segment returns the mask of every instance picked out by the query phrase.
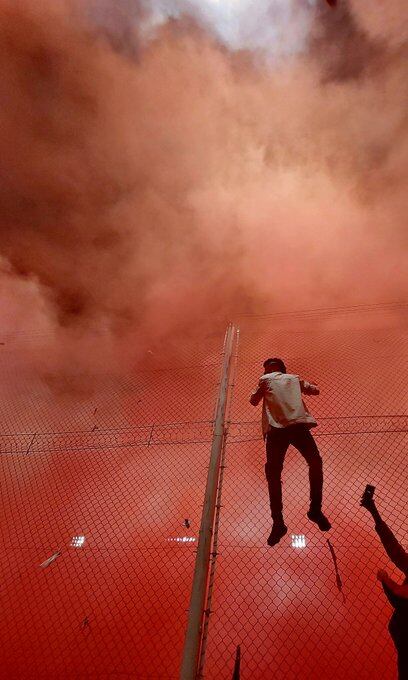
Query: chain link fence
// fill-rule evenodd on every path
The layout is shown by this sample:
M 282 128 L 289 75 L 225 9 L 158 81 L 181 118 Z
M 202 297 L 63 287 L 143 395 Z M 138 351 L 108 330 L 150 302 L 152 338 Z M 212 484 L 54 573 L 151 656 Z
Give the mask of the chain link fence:
M 402 543 L 406 542 L 408 337 L 402 306 L 241 318 L 234 389 L 231 385 L 228 437 L 223 466 L 210 579 L 210 610 L 199 677 L 232 680 L 236 645 L 241 645 L 241 680 L 395 679 L 395 651 L 386 629 L 391 610 L 376 580 L 376 570 L 383 566 L 396 575 L 359 500 L 366 482 L 376 485 L 379 509 Z M 13 355 L 26 347 L 41 351 L 42 336 L 30 334 L 7 338 L 0 357 L 4 396 L 1 404 L 0 471 L 2 481 L 0 666 L 6 679 L 88 679 L 126 677 L 138 680 L 178 678 L 213 430 L 214 409 L 220 373 L 222 337 L 218 334 L 180 347 L 170 360 L 154 348 L 137 369 L 126 375 L 95 374 L 89 382 L 78 375 L 37 377 L 17 370 Z M 262 361 L 269 356 L 283 356 L 290 370 L 319 385 L 322 394 L 305 400 L 320 426 L 313 431 L 324 461 L 324 508 L 334 527 L 327 535 L 307 520 L 308 480 L 306 463 L 297 452 L 289 448 L 283 474 L 283 494 L 288 533 L 274 549 L 265 545 L 271 523 L 259 413 L 247 401 L 262 371 Z
M 226 455 L 215 583 L 213 593 L 204 677 L 231 680 L 236 646 L 241 645 L 241 679 L 312 680 L 319 678 L 390 680 L 396 677 L 396 654 L 386 627 L 392 610 L 376 579 L 377 569 L 385 567 L 401 581 L 401 576 L 389 561 L 374 530 L 372 519 L 358 503 L 367 482 L 376 486 L 379 509 L 404 546 L 407 536 L 406 496 L 408 481 L 406 459 L 408 427 L 407 391 L 408 373 L 408 338 L 406 320 L 399 314 L 384 314 L 382 310 L 370 310 L 370 314 L 325 315 L 321 314 L 243 319 L 236 380 Z M 329 533 L 322 533 L 306 518 L 309 496 L 307 465 L 299 453 L 291 447 L 287 453 L 283 474 L 284 513 L 289 532 L 274 549 L 265 544 L 271 525 L 268 493 L 264 470 L 265 454 L 260 428 L 260 406 L 256 411 L 249 403 L 249 397 L 263 371 L 262 361 L 270 356 L 282 356 L 290 371 L 320 386 L 320 396 L 305 399 L 320 425 L 313 431 L 324 462 L 324 509 L 334 526 Z
M 123 677 L 165 679 L 178 677 L 213 426 L 213 414 L 221 362 L 222 336 L 210 338 L 199 345 L 194 343 L 168 360 L 148 354 L 143 368 L 129 376 L 96 375 L 88 381 L 75 374 L 41 379 L 27 373 L 10 372 L 14 352 L 30 352 L 34 344 L 37 348 L 42 338 L 8 338 L 6 354 L 1 355 L 1 366 L 8 388 L 1 407 L 0 472 L 2 483 L 1 519 L 0 658 L 1 677 L 9 679 L 102 678 Z

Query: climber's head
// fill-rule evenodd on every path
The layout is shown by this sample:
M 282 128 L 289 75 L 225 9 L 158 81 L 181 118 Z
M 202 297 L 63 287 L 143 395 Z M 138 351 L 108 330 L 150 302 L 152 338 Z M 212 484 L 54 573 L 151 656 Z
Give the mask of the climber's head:
M 276 358 L 270 358 L 266 360 L 263 364 L 265 371 L 265 373 L 269 373 L 276 372 L 286 373 L 286 367 L 282 359 L 274 357 Z

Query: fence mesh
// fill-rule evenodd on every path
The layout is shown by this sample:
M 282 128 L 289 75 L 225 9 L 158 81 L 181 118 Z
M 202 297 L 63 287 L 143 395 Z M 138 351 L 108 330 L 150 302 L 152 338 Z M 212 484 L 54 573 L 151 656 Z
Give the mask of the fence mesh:
M 15 352 L 29 351 L 40 339 L 28 337 L 8 340 L 1 367 L 8 386 L 7 397 L 1 405 L 0 472 L 2 483 L 1 560 L 0 675 L 5 678 L 178 678 L 212 432 L 212 420 L 221 360 L 222 337 L 208 340 L 204 345 L 192 345 L 167 363 L 147 355 L 144 369 L 129 376 L 93 375 L 90 387 L 78 376 L 39 379 L 26 373 L 9 372 Z M 200 390 L 192 387 L 198 380 Z
M 241 331 L 224 472 L 215 570 L 203 676 L 211 680 L 231 680 L 236 646 L 241 644 L 241 680 L 313 680 L 317 678 L 389 680 L 395 677 L 395 651 L 386 629 L 391 610 L 375 578 L 378 567 L 385 567 L 394 574 L 359 498 L 367 482 L 376 485 L 379 509 L 402 543 L 406 543 L 407 437 L 407 325 L 400 310 L 385 308 L 240 319 Z M 4 396 L 1 405 L 0 472 L 2 480 L 0 666 L 6 678 L 128 678 L 161 680 L 178 677 L 212 435 L 213 413 L 221 363 L 222 338 L 217 335 L 181 347 L 171 361 L 149 351 L 141 368 L 123 377 L 99 374 L 86 381 L 80 375 L 35 377 L 17 368 L 16 356 L 25 348 L 41 352 L 42 337 L 31 334 L 7 338 L 0 354 Z M 259 378 L 263 359 L 282 355 L 291 371 L 319 384 L 321 395 L 305 399 L 320 425 L 314 431 L 324 462 L 325 508 L 334 528 L 326 535 L 305 517 L 308 504 L 307 468 L 299 453 L 289 448 L 283 474 L 283 495 L 288 534 L 275 549 L 265 545 L 271 522 L 264 468 L 265 453 L 260 430 L 260 414 L 247 401 Z M 343 586 L 339 592 L 329 537 Z
M 384 566 L 401 581 L 401 576 L 388 560 L 366 512 L 358 504 L 366 483 L 375 484 L 380 511 L 404 545 L 406 538 L 406 494 L 408 478 L 406 459 L 408 424 L 406 396 L 408 339 L 406 324 L 399 318 L 363 318 L 352 315 L 343 320 L 314 317 L 246 319 L 242 323 L 237 375 L 226 456 L 218 546 L 217 569 L 209 631 L 205 677 L 231 680 L 236 646 L 241 645 L 242 679 L 311 680 L 318 678 L 352 678 L 390 679 L 396 677 L 395 651 L 387 630 L 390 607 L 376 580 L 377 569 Z M 297 450 L 288 449 L 283 474 L 284 513 L 289 532 L 274 549 L 265 544 L 271 525 L 267 487 L 264 475 L 265 452 L 260 430 L 260 407 L 256 412 L 247 400 L 262 371 L 262 361 L 269 356 L 283 356 L 289 370 L 319 385 L 321 396 L 305 398 L 320 426 L 313 431 L 324 461 L 324 507 L 334 528 L 326 535 L 305 517 L 308 506 L 308 468 Z M 336 577 L 341 577 L 341 592 Z

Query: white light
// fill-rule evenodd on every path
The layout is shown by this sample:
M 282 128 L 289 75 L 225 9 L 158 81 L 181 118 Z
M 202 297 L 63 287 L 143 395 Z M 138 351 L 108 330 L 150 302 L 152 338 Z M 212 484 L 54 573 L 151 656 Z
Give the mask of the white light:
M 304 535 L 292 535 L 292 544 L 291 542 L 292 547 L 297 548 L 305 548 L 306 546 L 306 539 Z
M 85 536 L 81 535 L 82 536 L 74 536 L 71 541 L 71 546 L 77 548 L 82 547 L 84 544 L 85 540 Z

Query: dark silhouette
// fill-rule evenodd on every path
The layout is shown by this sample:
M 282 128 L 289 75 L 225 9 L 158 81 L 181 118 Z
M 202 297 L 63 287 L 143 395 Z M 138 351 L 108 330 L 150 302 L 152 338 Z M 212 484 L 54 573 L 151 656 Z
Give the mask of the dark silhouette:
M 343 603 L 345 604 L 346 600 L 343 590 L 343 585 L 340 573 L 338 567 L 337 559 L 335 551 L 331 541 L 327 538 L 327 543 L 330 551 L 334 567 L 336 579 L 336 584 L 338 589 L 341 594 L 343 599 Z
M 369 488 L 365 491 L 361 500 L 361 505 L 369 511 L 374 520 L 376 530 L 388 556 L 405 577 L 403 584 L 396 583 L 383 569 L 378 571 L 377 576 L 394 611 L 389 623 L 389 631 L 395 645 L 398 657 L 398 673 L 399 680 L 408 680 L 408 554 L 399 543 L 390 529 L 381 517 Z
M 234 668 L 232 679 L 233 680 L 240 680 L 241 653 L 240 645 L 238 645 L 236 650 L 236 654 Z
M 276 357 L 264 362 L 264 374 L 259 381 L 257 390 L 251 395 L 250 403 L 255 406 L 263 399 L 262 422 L 263 432 L 266 443 L 266 453 L 267 459 L 265 470 L 268 486 L 273 526 L 267 542 L 273 547 L 288 532 L 283 517 L 281 474 L 287 449 L 292 444 L 305 459 L 309 467 L 310 497 L 310 508 L 307 514 L 310 520 L 318 524 L 321 530 L 326 531 L 331 528 L 331 524 L 322 512 L 323 471 L 321 458 L 315 441 L 309 429 L 318 424 L 308 411 L 302 399 L 302 394 L 320 394 L 317 386 L 300 379 L 297 375 L 287 374 L 284 362 Z

